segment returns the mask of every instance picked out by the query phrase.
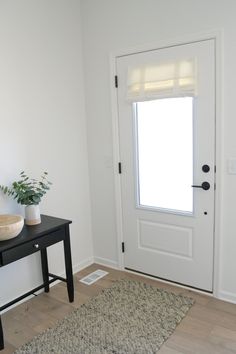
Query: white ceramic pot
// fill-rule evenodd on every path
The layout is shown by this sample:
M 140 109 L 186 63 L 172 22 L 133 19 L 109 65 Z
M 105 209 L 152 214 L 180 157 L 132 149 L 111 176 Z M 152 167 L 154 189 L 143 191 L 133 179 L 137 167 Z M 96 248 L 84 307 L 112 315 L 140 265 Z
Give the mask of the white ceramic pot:
M 25 206 L 25 224 L 28 225 L 36 225 L 41 223 L 41 221 L 39 205 L 29 205 Z

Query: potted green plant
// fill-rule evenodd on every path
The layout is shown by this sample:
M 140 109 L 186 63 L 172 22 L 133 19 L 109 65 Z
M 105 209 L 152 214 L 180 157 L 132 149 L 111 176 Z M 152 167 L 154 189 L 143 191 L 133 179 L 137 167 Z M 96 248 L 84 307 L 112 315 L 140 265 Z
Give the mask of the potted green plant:
M 20 174 L 20 179 L 12 183 L 11 187 L 0 185 L 0 189 L 3 193 L 13 197 L 18 203 L 25 206 L 25 214 L 26 224 L 31 225 L 39 224 L 41 221 L 39 208 L 39 204 L 42 198 L 47 192 L 49 190 L 52 183 L 47 178 L 48 173 L 44 171 L 39 181 L 33 178 L 29 178 L 23 170 Z

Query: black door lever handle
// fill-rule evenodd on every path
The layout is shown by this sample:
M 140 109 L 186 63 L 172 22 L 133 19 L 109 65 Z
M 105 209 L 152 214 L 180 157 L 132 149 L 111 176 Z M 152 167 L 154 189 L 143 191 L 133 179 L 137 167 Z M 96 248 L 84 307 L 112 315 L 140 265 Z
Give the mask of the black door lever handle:
M 206 182 L 204 182 L 200 185 L 192 185 L 193 188 L 202 188 L 204 190 L 209 190 L 210 188 L 210 183 Z

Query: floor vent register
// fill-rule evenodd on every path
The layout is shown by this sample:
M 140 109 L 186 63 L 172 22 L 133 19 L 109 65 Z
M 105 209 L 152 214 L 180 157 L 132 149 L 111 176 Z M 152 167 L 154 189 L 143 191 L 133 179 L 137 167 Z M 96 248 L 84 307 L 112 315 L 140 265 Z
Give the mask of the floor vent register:
M 98 270 L 95 271 L 91 273 L 85 277 L 81 279 L 80 278 L 80 283 L 81 282 L 87 285 L 90 285 L 94 283 L 100 279 L 108 274 L 109 273 L 103 270 L 98 269 Z

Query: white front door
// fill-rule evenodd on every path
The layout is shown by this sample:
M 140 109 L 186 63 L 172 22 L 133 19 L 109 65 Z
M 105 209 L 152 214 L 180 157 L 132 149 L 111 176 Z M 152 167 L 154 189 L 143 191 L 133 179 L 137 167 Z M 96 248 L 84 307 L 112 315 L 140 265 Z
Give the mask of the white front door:
M 117 57 L 116 62 L 118 81 L 118 103 L 120 154 L 122 168 L 121 179 L 124 247 L 124 264 L 126 268 L 211 292 L 213 288 L 213 256 L 214 222 L 215 160 L 215 47 L 214 39 L 197 42 Z M 130 68 L 147 64 L 168 63 L 188 59 L 194 60 L 196 72 L 196 95 L 171 95 L 150 99 L 141 99 L 137 98 L 137 102 L 130 102 L 127 96 L 127 78 Z

